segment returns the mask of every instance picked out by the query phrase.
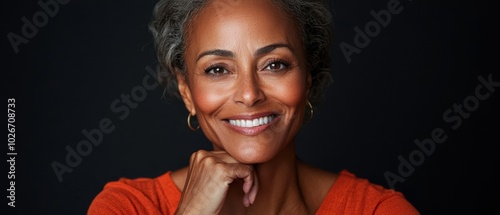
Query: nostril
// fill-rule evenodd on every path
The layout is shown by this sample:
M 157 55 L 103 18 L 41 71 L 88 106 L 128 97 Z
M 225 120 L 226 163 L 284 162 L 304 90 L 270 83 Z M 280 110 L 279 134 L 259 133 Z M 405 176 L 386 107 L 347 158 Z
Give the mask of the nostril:
M 247 106 L 252 106 L 264 98 L 264 94 L 261 88 L 259 83 L 253 78 L 249 78 L 249 79 L 241 81 L 242 82 L 237 83 L 236 90 L 236 92 L 234 96 L 236 102 L 245 104 Z

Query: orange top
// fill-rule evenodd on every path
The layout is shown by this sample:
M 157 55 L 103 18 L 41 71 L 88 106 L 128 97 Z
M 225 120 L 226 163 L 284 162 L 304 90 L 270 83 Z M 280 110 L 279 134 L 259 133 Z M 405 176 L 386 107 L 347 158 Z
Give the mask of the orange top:
M 170 171 L 156 178 L 147 178 L 129 179 L 123 178 L 117 181 L 107 183 L 102 191 L 95 198 L 91 204 L 88 211 L 88 215 L 135 214 L 146 215 L 173 215 L 178 205 L 181 196 L 181 192 L 174 183 L 170 175 Z M 366 179 L 358 178 L 347 170 L 343 170 L 331 188 L 316 214 L 318 215 L 341 214 L 363 214 L 370 215 L 374 214 L 385 215 L 393 214 L 416 215 L 420 214 L 411 203 L 406 200 L 402 193 L 390 189 L 386 189 L 379 185 L 373 184 Z

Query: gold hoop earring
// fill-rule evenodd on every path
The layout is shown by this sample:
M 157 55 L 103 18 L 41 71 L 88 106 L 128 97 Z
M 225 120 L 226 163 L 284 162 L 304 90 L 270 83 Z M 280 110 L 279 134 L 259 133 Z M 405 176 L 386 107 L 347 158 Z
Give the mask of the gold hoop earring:
M 200 128 L 199 124 L 198 126 L 195 127 L 197 128 L 192 127 L 191 122 L 191 115 L 192 117 L 191 113 L 189 113 L 187 119 L 187 123 L 190 130 L 195 131 L 199 129 Z
M 311 121 L 314 115 L 314 112 L 312 104 L 308 101 L 307 100 L 307 104 L 309 108 L 310 109 L 309 114 L 310 115 L 308 120 L 306 121 Z

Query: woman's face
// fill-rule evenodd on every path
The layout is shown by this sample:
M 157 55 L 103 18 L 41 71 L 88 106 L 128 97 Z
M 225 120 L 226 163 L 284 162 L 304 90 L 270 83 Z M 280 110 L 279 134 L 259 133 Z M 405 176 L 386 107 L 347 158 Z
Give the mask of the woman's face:
M 197 117 L 203 132 L 214 145 L 214 150 L 224 150 L 237 160 L 244 163 L 260 163 L 268 161 L 274 157 L 293 140 L 303 122 L 306 97 L 311 80 L 306 68 L 304 49 L 298 29 L 290 18 L 283 10 L 268 0 L 247 0 L 231 1 L 212 1 L 195 15 L 187 33 L 185 57 L 187 76 L 178 75 L 179 89 L 188 110 Z

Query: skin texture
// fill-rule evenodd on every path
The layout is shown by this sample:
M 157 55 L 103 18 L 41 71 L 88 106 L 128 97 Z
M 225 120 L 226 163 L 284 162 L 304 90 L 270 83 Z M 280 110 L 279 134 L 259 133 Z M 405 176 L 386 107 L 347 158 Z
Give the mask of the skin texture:
M 195 15 L 187 32 L 185 57 L 186 69 L 186 76 L 178 73 L 179 90 L 188 111 L 197 117 L 203 132 L 213 144 L 214 151 L 197 151 L 191 157 L 189 167 L 172 173 L 173 180 L 183 192 L 177 214 L 278 214 L 282 212 L 288 214 L 314 214 L 335 179 L 336 175 L 313 168 L 299 162 L 295 156 L 293 140 L 303 123 L 308 90 L 312 81 L 306 67 L 303 44 L 298 30 L 292 19 L 281 9 L 268 0 L 251 0 L 228 4 L 212 1 Z M 237 121 L 253 121 L 260 118 L 265 118 L 270 122 L 251 127 L 244 127 L 233 125 Z

